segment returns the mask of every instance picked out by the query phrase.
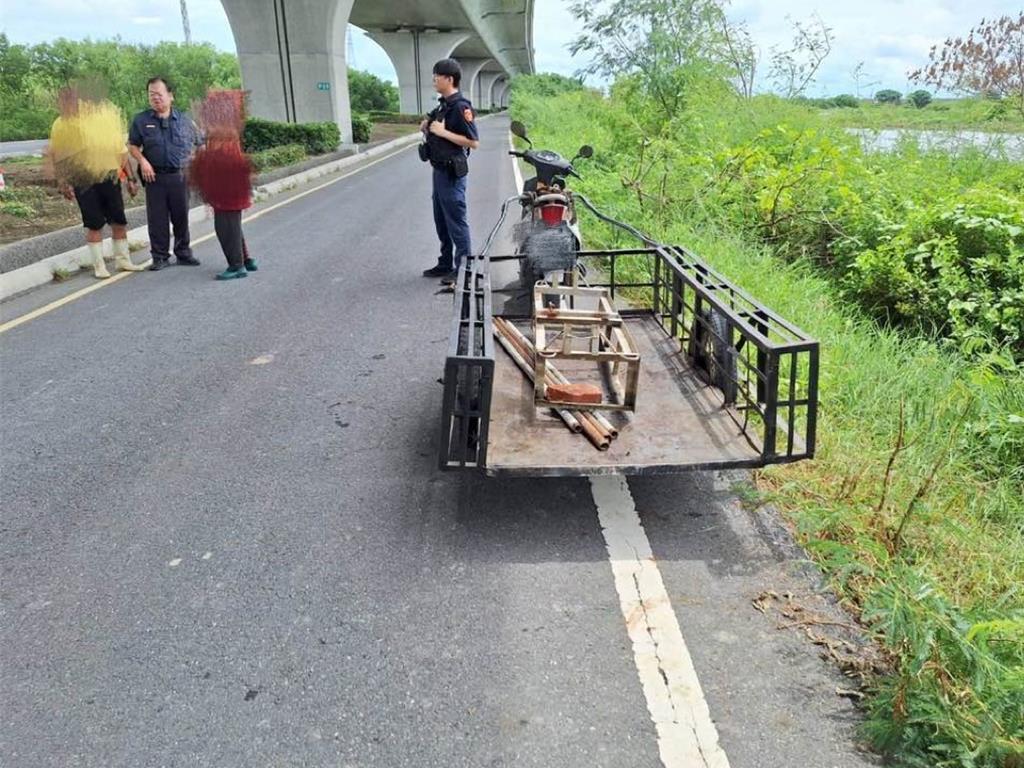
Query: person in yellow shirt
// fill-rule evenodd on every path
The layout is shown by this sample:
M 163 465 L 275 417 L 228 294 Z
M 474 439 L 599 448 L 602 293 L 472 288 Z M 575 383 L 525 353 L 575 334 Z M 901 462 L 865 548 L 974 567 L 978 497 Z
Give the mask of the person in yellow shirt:
M 122 180 L 127 180 L 128 192 L 134 197 L 138 189 L 129 164 L 125 141 L 124 120 L 119 109 L 108 101 L 82 99 L 75 88 L 69 86 L 60 92 L 58 103 L 60 114 L 51 127 L 48 155 L 59 187 L 66 198 L 76 200 L 86 229 L 85 236 L 96 278 L 110 278 L 104 261 L 102 244 L 104 226 L 110 224 L 116 268 L 127 271 L 142 271 L 146 266 L 134 264 L 131 260 L 127 237 L 127 224 L 121 187 Z

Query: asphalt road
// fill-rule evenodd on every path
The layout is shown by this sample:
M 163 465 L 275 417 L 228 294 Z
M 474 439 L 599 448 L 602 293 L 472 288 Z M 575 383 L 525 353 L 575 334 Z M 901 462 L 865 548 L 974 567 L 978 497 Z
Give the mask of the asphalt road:
M 12 141 L 0 142 L 0 158 L 41 154 L 48 142 L 47 138 L 38 140 Z
M 243 281 L 215 282 L 223 260 L 214 240 L 196 247 L 204 266 L 133 275 L 0 335 L 0 501 L 0 764 L 8 768 L 55 766 L 492 766 L 660 766 L 662 762 L 588 480 L 501 480 L 436 472 L 435 443 L 451 300 L 418 274 L 435 259 L 427 170 L 407 151 L 251 221 L 245 232 L 262 270 Z M 873 764 L 854 744 L 858 713 L 835 689 L 849 686 L 800 632 L 778 630 L 779 617 L 754 610 L 752 600 L 767 589 L 811 597 L 815 589 L 770 510 L 745 511 L 730 488 L 742 475 L 701 473 L 628 482 L 725 753 L 732 768 L 851 768 Z M 513 184 L 503 116 L 482 122 L 484 146 L 473 158 L 469 204 L 475 237 L 481 241 Z M 75 284 L 43 289 L 4 307 L 5 320 L 89 283 L 85 275 Z

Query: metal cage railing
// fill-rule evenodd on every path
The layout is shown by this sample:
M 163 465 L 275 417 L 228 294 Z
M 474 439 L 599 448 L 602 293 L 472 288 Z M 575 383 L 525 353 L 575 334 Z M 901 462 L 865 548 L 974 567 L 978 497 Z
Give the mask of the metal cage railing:
M 439 458 L 441 469 L 483 468 L 486 464 L 487 442 L 494 371 L 494 353 L 492 299 L 488 260 L 484 258 L 470 258 L 461 265 L 456 280 L 453 317 L 443 379 L 443 403 Z
M 614 298 L 628 290 L 633 300 L 646 289 L 650 295 L 643 311 L 650 311 L 668 335 L 677 339 L 692 363 L 708 373 L 708 363 L 698 346 L 698 338 L 717 340 L 722 347 L 732 350 L 737 371 L 726 370 L 727 386 L 722 387 L 723 405 L 732 411 L 745 435 L 759 451 L 764 463 L 778 463 L 811 458 L 815 452 L 820 343 L 743 291 L 683 247 L 658 245 L 646 248 L 579 252 L 581 260 L 604 260 L 604 281 L 589 280 L 590 285 L 608 288 Z M 646 258 L 648 280 L 622 281 L 621 259 Z M 717 324 L 710 321 L 716 312 L 721 319 Z

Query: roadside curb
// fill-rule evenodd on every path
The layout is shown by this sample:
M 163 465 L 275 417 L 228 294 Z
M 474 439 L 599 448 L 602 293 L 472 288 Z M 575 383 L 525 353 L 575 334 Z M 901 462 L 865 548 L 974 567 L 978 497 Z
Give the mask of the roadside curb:
M 84 265 L 92 265 L 87 245 L 83 245 L 4 273 L 0 273 L 0 301 L 51 282 L 57 270 L 76 272 Z M 256 186 L 255 191 L 257 199 L 274 196 L 321 177 L 333 174 L 352 166 L 418 142 L 420 137 L 417 132 L 372 147 L 363 151 L 316 166 L 280 179 Z M 189 226 L 212 220 L 212 210 L 204 204 L 189 209 Z M 129 242 L 144 241 L 148 247 L 148 230 L 145 225 L 128 230 Z M 109 254 L 113 250 L 108 236 L 104 241 L 105 252 Z

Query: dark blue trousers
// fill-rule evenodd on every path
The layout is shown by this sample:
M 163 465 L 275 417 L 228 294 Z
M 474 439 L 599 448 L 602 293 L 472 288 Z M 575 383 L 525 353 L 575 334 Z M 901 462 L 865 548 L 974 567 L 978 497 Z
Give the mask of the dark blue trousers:
M 146 184 L 145 189 L 147 220 L 151 254 L 154 259 L 168 259 L 170 255 L 170 230 L 173 226 L 174 244 L 173 250 L 176 257 L 186 258 L 191 256 L 189 221 L 189 195 L 188 186 L 184 175 L 180 173 L 159 173 L 154 181 Z
M 440 244 L 439 265 L 457 271 L 463 259 L 471 254 L 471 245 L 470 232 L 467 219 L 466 186 L 467 177 L 455 178 L 445 169 L 433 167 L 433 209 L 435 225 Z

